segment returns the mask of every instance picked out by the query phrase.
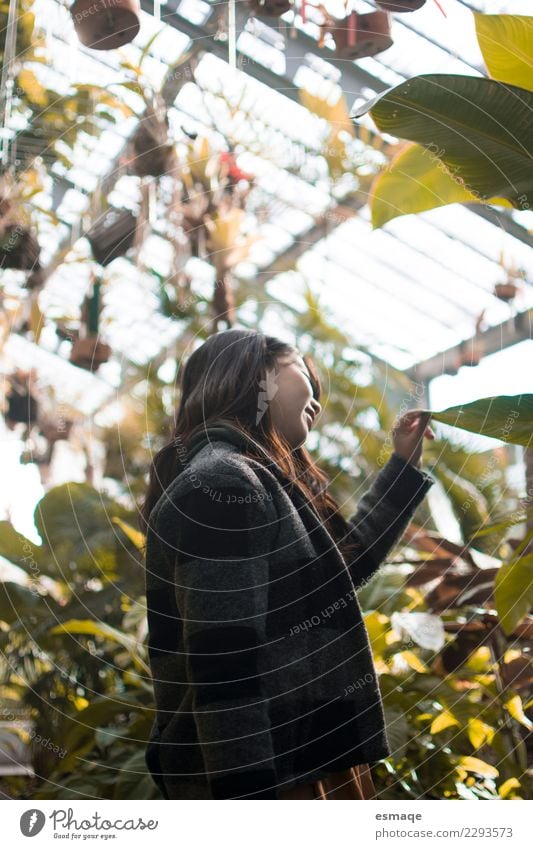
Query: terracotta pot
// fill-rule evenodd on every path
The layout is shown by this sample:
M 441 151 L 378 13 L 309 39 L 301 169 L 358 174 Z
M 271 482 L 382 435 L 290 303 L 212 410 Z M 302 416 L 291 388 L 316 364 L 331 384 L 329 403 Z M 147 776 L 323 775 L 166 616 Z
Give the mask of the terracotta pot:
M 19 225 L 14 224 L 6 226 L 0 237 L 0 268 L 4 269 L 8 268 L 20 270 L 28 270 L 33 268 L 38 261 L 40 250 L 39 244 L 35 236 L 27 229 Z
M 502 300 L 506 302 L 513 300 L 517 293 L 518 289 L 515 283 L 511 281 L 500 283 L 496 283 L 494 287 L 494 292 L 495 296 Z
M 389 12 L 398 13 L 406 13 L 415 11 L 421 8 L 425 4 L 426 0 L 375 0 L 377 6 Z
M 101 364 L 108 361 L 111 354 L 111 347 L 108 345 L 98 340 L 98 337 L 92 336 L 74 339 L 69 359 L 71 363 L 92 372 L 96 371 Z
M 94 258 L 101 266 L 106 266 L 119 256 L 123 256 L 134 243 L 136 224 L 136 217 L 128 211 L 110 208 L 103 216 L 88 232 L 86 236 L 90 244 Z
M 377 11 L 366 14 L 360 14 L 354 11 L 344 19 L 338 22 L 331 30 L 336 46 L 336 54 L 338 58 L 353 60 L 382 52 L 392 46 L 393 41 L 390 35 L 390 17 L 388 13 L 383 11 Z
M 140 28 L 140 5 L 139 0 L 75 0 L 70 10 L 76 32 L 81 43 L 93 49 L 104 50 L 114 49 L 132 41 L 138 33 Z

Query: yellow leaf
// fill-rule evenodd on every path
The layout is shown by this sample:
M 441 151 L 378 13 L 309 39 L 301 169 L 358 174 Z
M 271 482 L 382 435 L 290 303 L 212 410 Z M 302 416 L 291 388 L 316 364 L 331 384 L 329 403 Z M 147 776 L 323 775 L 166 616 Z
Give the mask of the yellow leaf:
M 468 720 L 468 735 L 474 749 L 479 748 L 487 742 L 491 743 L 495 732 L 494 728 L 479 719 L 470 717 Z
M 482 760 L 471 756 L 464 756 L 459 759 L 458 767 L 470 772 L 474 772 L 486 778 L 496 778 L 499 774 L 498 769 Z
M 330 123 L 337 134 L 341 130 L 347 131 L 353 138 L 355 135 L 355 129 L 352 121 L 350 117 L 345 97 L 339 87 L 340 96 L 332 102 L 328 99 L 325 99 L 315 95 L 305 89 L 300 89 L 299 94 L 301 102 L 307 109 Z
M 511 777 L 498 788 L 498 792 L 501 799 L 506 799 L 512 789 L 518 789 L 522 786 L 516 777 Z
M 506 708 L 511 716 L 523 725 L 530 730 L 533 728 L 533 722 L 525 715 L 522 703 L 521 697 L 517 695 L 509 700 L 505 705 Z
M 445 710 L 435 718 L 431 725 L 430 732 L 434 734 L 438 733 L 448 727 L 455 725 L 461 726 L 459 722 L 450 711 Z
M 423 673 L 429 672 L 428 668 L 413 651 L 404 651 L 400 653 L 401 655 L 411 668 L 418 672 Z
M 533 17 L 507 14 L 497 15 L 487 15 L 474 12 L 474 18 L 479 46 L 489 73 L 493 79 L 533 91 Z
M 390 633 L 390 618 L 378 611 L 373 611 L 365 615 L 364 620 L 365 626 L 367 630 L 373 653 L 377 655 L 382 655 L 388 644 L 388 637 Z
M 39 306 L 37 293 L 35 293 L 31 300 L 30 317 L 30 328 L 33 334 L 35 343 L 39 343 L 40 336 L 43 328 L 45 319 L 44 315 L 41 311 Z
M 476 672 L 482 673 L 490 666 L 492 658 L 489 646 L 482 646 L 477 649 L 470 657 L 465 665 Z
M 41 106 L 47 106 L 49 101 L 46 90 L 33 71 L 24 68 L 19 74 L 17 80 L 19 85 L 24 91 L 29 101 L 34 104 Z
M 375 178 L 370 189 L 369 200 L 373 229 L 379 228 L 389 221 L 399 216 L 417 213 L 454 203 L 474 203 L 481 202 L 479 196 L 469 191 L 459 181 L 454 180 L 435 152 L 421 145 L 409 143 L 402 147 L 387 166 Z M 491 198 L 489 203 L 512 208 L 512 204 L 508 200 L 501 198 Z
M 140 532 L 124 521 L 117 517 L 113 517 L 111 521 L 120 528 L 128 538 L 139 550 L 143 550 L 146 542 L 145 536 Z

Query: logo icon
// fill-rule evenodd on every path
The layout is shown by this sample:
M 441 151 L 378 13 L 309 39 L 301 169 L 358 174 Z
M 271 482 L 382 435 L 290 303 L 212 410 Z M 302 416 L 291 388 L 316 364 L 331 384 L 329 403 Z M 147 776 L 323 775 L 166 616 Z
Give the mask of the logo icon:
M 37 809 L 30 809 L 22 814 L 20 821 L 20 827 L 21 831 L 24 836 L 32 837 L 38 834 L 44 826 L 46 817 L 43 812 Z

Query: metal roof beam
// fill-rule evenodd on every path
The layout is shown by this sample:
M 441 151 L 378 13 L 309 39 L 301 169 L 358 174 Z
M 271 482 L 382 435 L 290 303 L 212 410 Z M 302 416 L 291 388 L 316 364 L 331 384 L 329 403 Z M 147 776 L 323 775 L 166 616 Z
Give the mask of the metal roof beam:
M 463 348 L 468 346 L 469 342 L 478 343 L 482 348 L 484 356 L 490 355 L 523 341 L 533 338 L 533 310 L 529 309 L 519 313 L 503 322 L 493 326 L 463 342 L 437 354 L 405 370 L 405 372 L 412 380 L 426 382 L 442 375 L 449 369 L 453 371 L 461 357 Z

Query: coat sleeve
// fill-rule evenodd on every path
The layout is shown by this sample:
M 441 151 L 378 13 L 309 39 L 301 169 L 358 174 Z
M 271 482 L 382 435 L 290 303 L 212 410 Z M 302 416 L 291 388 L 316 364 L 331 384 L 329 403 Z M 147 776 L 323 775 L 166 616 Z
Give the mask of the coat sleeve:
M 265 488 L 255 489 L 246 479 L 234 475 L 217 477 L 190 492 L 176 503 L 179 510 L 179 539 L 175 570 L 175 594 L 183 629 L 183 640 L 189 684 L 192 690 L 192 708 L 210 791 L 213 799 L 246 798 L 278 799 L 277 782 L 268 703 L 262 684 L 260 664 L 261 648 L 267 637 L 267 617 L 269 590 L 269 554 L 275 539 L 277 513 Z
M 402 536 L 417 507 L 421 503 L 431 486 L 436 482 L 434 477 L 426 471 L 417 468 L 393 452 L 388 461 L 378 474 L 371 486 L 360 499 L 356 512 L 349 518 L 348 523 L 353 529 L 351 535 L 354 542 L 360 544 L 361 552 L 349 565 L 350 573 L 356 590 L 373 575 Z

